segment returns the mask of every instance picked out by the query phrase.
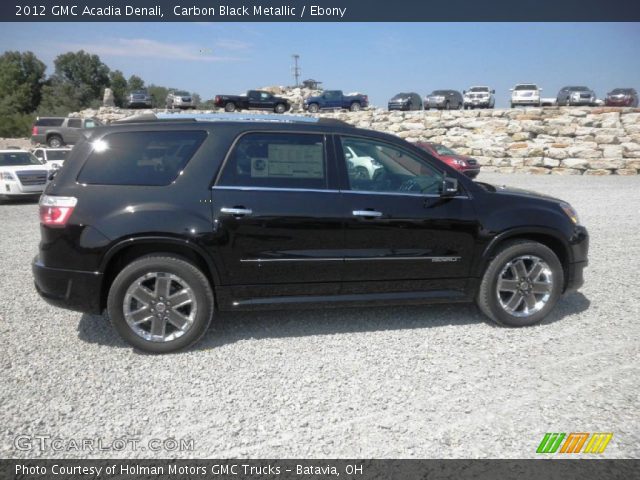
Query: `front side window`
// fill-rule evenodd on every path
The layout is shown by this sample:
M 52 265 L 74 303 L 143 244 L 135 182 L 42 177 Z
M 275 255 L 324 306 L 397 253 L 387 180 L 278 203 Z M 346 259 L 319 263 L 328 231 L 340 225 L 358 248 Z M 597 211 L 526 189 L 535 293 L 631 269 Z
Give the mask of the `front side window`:
M 323 134 L 259 133 L 251 133 L 242 136 L 237 142 L 227 160 L 217 184 L 221 186 L 234 186 L 284 188 L 327 189 L 327 173 Z
M 427 194 L 439 194 L 442 185 L 443 175 L 416 155 L 393 145 L 373 140 L 350 137 L 342 137 L 341 141 L 344 158 L 346 165 L 350 189 L 359 191 Z
M 73 128 L 81 128 L 81 119 L 69 119 L 68 122 L 68 127 Z
M 139 131 L 111 133 L 92 143 L 92 150 L 78 177 L 78 182 L 86 184 L 160 186 L 169 184 L 175 180 L 195 153 L 206 137 L 206 131 Z

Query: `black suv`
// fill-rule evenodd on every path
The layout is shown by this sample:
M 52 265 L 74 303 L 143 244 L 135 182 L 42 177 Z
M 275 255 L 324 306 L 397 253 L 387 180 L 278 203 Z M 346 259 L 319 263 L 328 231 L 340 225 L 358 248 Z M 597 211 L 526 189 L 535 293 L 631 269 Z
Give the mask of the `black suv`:
M 528 192 L 474 182 L 415 146 L 389 134 L 355 128 L 334 120 L 274 115 L 246 117 L 196 115 L 180 120 L 143 120 L 98 128 L 87 133 L 90 137 L 78 144 L 46 189 L 40 203 L 42 242 L 32 267 L 37 291 L 55 306 L 98 314 L 106 309 L 117 332 L 134 347 L 153 352 L 167 352 L 193 345 L 206 331 L 217 310 L 265 309 L 314 305 L 374 305 L 394 303 L 476 302 L 486 315 L 500 324 L 523 326 L 539 322 L 550 312 L 562 293 L 580 288 L 587 263 L 588 236 L 570 205 L 562 201 Z M 367 160 L 375 172 L 363 179 L 352 167 Z

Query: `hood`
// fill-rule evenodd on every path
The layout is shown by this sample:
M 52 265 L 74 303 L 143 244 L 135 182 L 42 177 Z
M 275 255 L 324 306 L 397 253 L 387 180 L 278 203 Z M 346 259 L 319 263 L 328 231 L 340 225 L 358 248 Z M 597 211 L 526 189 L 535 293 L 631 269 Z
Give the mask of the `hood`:
M 502 186 L 497 186 L 482 182 L 475 182 L 484 188 L 488 191 L 499 195 L 503 195 L 506 197 L 512 196 L 530 198 L 551 201 L 555 203 L 563 203 L 563 200 L 547 195 L 524 189 L 514 187 Z

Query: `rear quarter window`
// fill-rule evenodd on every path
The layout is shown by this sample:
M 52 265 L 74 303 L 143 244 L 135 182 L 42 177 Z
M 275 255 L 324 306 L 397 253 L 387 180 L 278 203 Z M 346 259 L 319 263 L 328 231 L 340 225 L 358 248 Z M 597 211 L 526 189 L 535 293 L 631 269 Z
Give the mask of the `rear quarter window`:
M 205 131 L 141 131 L 110 133 L 92 143 L 92 150 L 77 178 L 78 182 L 86 184 L 160 186 L 167 185 L 175 180 L 201 145 L 207 135 Z
M 64 118 L 43 118 L 45 119 L 40 119 L 36 120 L 35 125 L 38 126 L 60 126 L 64 123 Z

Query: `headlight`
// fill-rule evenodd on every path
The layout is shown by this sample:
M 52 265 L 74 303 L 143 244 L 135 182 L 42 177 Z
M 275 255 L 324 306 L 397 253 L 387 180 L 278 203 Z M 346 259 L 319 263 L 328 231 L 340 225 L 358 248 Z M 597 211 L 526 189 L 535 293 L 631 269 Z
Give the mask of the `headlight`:
M 580 222 L 578 215 L 576 211 L 570 204 L 564 202 L 560 204 L 560 206 L 565 213 L 571 220 L 574 224 L 578 225 Z
M 11 172 L 0 172 L 0 180 L 11 181 L 15 181 L 16 179 Z
M 460 166 L 466 166 L 466 162 L 464 160 L 458 159 L 453 159 L 454 163 Z

